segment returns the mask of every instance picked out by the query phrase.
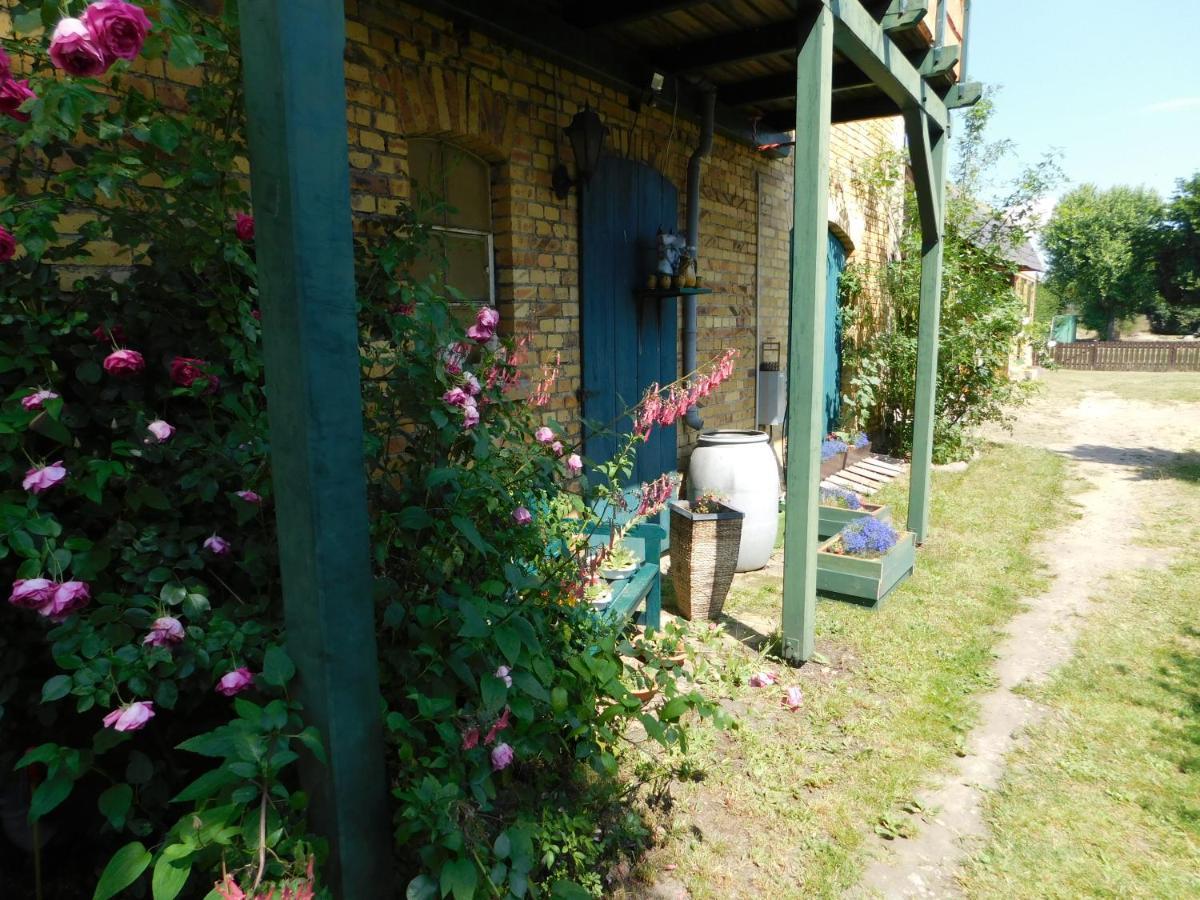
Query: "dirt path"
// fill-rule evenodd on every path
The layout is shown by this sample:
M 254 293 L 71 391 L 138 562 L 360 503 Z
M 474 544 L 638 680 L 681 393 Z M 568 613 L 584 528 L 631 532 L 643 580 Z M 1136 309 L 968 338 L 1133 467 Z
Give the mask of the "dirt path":
M 915 819 L 916 837 L 893 842 L 879 841 L 879 855 L 851 897 L 961 897 L 956 876 L 960 866 L 987 834 L 982 810 L 985 794 L 1000 785 L 1006 755 L 1041 713 L 1036 704 L 1014 691 L 1021 684 L 1042 681 L 1070 656 L 1076 635 L 1093 597 L 1115 571 L 1164 564 L 1164 557 L 1135 544 L 1143 511 L 1170 490 L 1169 483 L 1156 479 L 1156 470 L 1177 459 L 1180 451 L 1200 445 L 1200 405 L 1155 403 L 1121 399 L 1108 392 L 1089 392 L 1080 400 L 1066 403 L 1052 386 L 1023 413 L 1014 434 L 995 437 L 1050 449 L 1073 459 L 1073 474 L 1089 487 L 1075 498 L 1081 516 L 1047 536 L 1039 550 L 1052 580 L 1046 592 L 1027 601 L 1028 609 L 1013 619 L 998 650 L 995 671 L 998 685 L 981 699 L 981 715 L 952 774 L 917 797 L 926 811 L 924 820 Z

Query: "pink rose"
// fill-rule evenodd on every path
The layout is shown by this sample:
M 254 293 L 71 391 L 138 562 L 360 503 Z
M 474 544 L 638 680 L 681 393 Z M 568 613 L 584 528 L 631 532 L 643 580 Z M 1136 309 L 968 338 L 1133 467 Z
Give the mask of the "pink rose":
M 13 582 L 8 602 L 14 606 L 24 609 L 41 611 L 52 606 L 58 585 L 48 579 L 42 578 L 20 579 Z
M 238 212 L 235 217 L 235 235 L 244 243 L 249 243 L 253 241 L 255 236 L 255 221 L 253 216 L 242 212 Z
M 45 401 L 59 398 L 58 394 L 49 390 L 39 390 L 23 398 L 21 402 L 23 408 L 27 411 L 43 410 Z
M 6 76 L 0 79 L 0 112 L 18 121 L 25 122 L 29 121 L 31 115 L 19 109 L 27 100 L 36 99 L 36 94 L 29 86 L 28 79 L 16 80 Z
M 218 557 L 228 555 L 231 551 L 231 544 L 223 538 L 214 534 L 204 541 L 203 547 Z
M 763 671 L 752 675 L 749 680 L 749 686 L 754 687 L 764 687 L 776 684 L 780 677 L 775 673 Z
M 41 468 L 32 468 L 28 470 L 22 483 L 24 489 L 36 495 L 45 492 L 65 479 L 68 473 L 61 461 L 57 461 Z
M 549 427 L 541 426 L 535 432 L 534 437 L 537 442 L 543 444 L 549 444 L 554 441 L 554 433 Z
M 91 34 L 94 41 L 104 53 L 109 64 L 116 59 L 132 60 L 137 57 L 152 26 L 151 21 L 140 7 L 120 0 L 96 0 L 83 11 L 82 22 Z
M 54 30 L 48 54 L 54 66 L 74 76 L 81 77 L 93 77 L 101 74 L 108 68 L 109 62 L 104 51 L 97 43 L 94 37 L 85 24 L 79 19 L 67 17 L 60 20 Z
M 793 712 L 799 709 L 802 704 L 802 693 L 800 687 L 796 686 L 792 686 L 787 689 L 784 696 L 780 699 L 783 706 Z
M 262 496 L 251 490 L 241 490 L 236 492 L 235 491 L 237 497 L 247 503 L 254 504 L 258 504 L 262 502 Z
M 571 454 L 568 458 L 566 464 L 568 471 L 573 475 L 579 475 L 583 467 L 582 461 L 578 454 Z
M 106 357 L 103 363 L 103 367 L 105 371 L 116 376 L 130 376 L 141 372 L 145 367 L 144 357 L 138 351 L 127 349 L 118 349 Z
M 15 255 L 17 247 L 16 240 L 12 233 L 3 227 L 0 227 L 0 262 L 6 262 L 12 259 Z
M 477 407 L 474 402 L 473 398 L 468 398 L 472 401 L 463 407 L 464 414 L 463 429 L 471 429 L 480 422 L 480 416 Z
M 469 750 L 478 746 L 480 738 L 480 729 L 477 727 L 473 727 L 462 733 L 462 750 Z
M 93 337 L 100 343 L 106 343 L 115 342 L 119 344 L 126 342 L 127 337 L 121 324 L 115 324 L 110 327 L 103 325 L 99 325 L 91 332 Z
M 511 672 L 510 666 L 500 665 L 494 674 L 495 677 L 503 681 L 507 687 L 511 688 L 513 683 Z
M 214 375 L 206 375 L 203 368 L 208 365 L 207 361 L 195 358 L 175 357 L 170 366 L 170 377 L 177 384 L 183 387 L 190 387 L 198 380 L 207 378 L 209 386 L 206 393 L 211 393 L 219 387 L 220 379 Z
M 61 621 L 74 612 L 86 606 L 90 600 L 90 587 L 86 582 L 76 581 L 70 581 L 57 585 L 50 608 L 41 610 L 42 615 L 46 615 L 55 621 Z
M 529 525 L 532 521 L 532 516 L 529 510 L 523 506 L 519 506 L 512 512 L 511 516 L 514 522 L 519 525 Z
M 471 396 L 460 387 L 454 387 L 443 394 L 442 398 L 444 402 L 451 406 L 458 407 L 465 407 L 469 404 L 473 403 Z
M 157 443 L 162 443 L 168 440 L 172 436 L 176 429 L 164 420 L 155 420 L 147 424 L 147 429 L 153 436 Z
M 481 387 L 477 378 L 471 373 L 465 373 L 464 378 L 467 393 L 473 396 L 479 395 L 481 391 Z
M 513 750 L 507 743 L 501 743 L 492 750 L 490 755 L 493 771 L 500 771 L 508 767 L 513 761 L 515 755 Z
M 253 686 L 253 675 L 247 667 L 239 667 L 223 676 L 219 681 L 215 689 L 218 692 L 228 697 L 234 696 Z
M 103 720 L 104 726 L 120 732 L 125 732 L 141 730 L 155 714 L 153 703 L 149 701 L 138 701 L 118 708 L 107 714 Z
M 552 451 L 554 452 L 556 456 L 561 457 L 564 452 L 564 447 L 561 441 L 556 440 L 551 446 Z
M 463 371 L 463 364 L 467 357 L 460 344 L 455 343 L 439 352 L 439 357 L 443 364 L 446 372 L 453 376 L 461 375 Z
M 500 318 L 497 311 L 489 307 L 482 307 L 477 313 L 475 322 L 466 332 L 467 336 L 478 343 L 485 343 L 493 337 Z
M 163 616 L 155 620 L 150 631 L 144 639 L 143 644 L 160 647 L 176 645 L 182 642 L 186 635 L 185 630 L 179 620 L 170 616 Z

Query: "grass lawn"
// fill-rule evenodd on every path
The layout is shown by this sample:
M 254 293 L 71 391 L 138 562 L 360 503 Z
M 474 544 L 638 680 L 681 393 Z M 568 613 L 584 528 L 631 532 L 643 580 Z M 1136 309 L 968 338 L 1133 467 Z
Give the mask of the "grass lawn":
M 1049 452 L 1014 446 L 992 447 L 965 472 L 936 474 L 932 535 L 919 554 L 917 573 L 876 612 L 833 601 L 819 603 L 817 626 L 819 659 L 796 672 L 753 645 L 773 649 L 781 602 L 779 578 L 769 574 L 741 575 L 725 607 L 728 636 L 709 639 L 696 673 L 699 688 L 739 718 L 738 728 L 723 731 L 698 723 L 689 750 L 673 761 L 684 768 L 671 787 L 673 806 L 653 811 L 666 835 L 637 873 L 645 880 L 677 882 L 697 898 L 834 896 L 854 884 L 863 866 L 867 833 L 902 831 L 915 789 L 947 766 L 977 713 L 972 696 L 989 684 L 993 650 L 1001 626 L 1014 614 L 1022 597 L 1038 589 L 1041 576 L 1030 545 L 1063 514 L 1063 461 Z M 782 674 L 780 686 L 755 689 L 747 685 L 750 674 L 764 669 Z M 785 686 L 801 685 L 805 704 L 794 714 L 780 705 Z M 888 488 L 898 522 L 903 522 L 903 485 Z
M 990 845 L 969 865 L 965 885 L 970 897 L 1115 897 L 1178 898 L 1200 896 L 1200 621 L 1195 613 L 1200 595 L 1200 525 L 1194 513 L 1200 500 L 1200 467 L 1176 472 L 1178 492 L 1171 506 L 1155 511 L 1152 540 L 1168 548 L 1188 548 L 1168 571 L 1125 572 L 1106 592 L 1080 638 L 1075 658 L 1033 697 L 1050 708 L 1046 719 L 1031 732 L 1028 745 L 1013 755 L 1005 782 L 989 804 L 987 816 L 993 835 Z
M 1123 399 L 1153 402 L 1177 402 L 1200 403 L 1200 372 L 1106 372 L 1057 369 L 1045 372 L 1041 380 L 1053 396 L 1062 398 L 1064 402 L 1078 401 L 1088 393 L 1111 393 Z

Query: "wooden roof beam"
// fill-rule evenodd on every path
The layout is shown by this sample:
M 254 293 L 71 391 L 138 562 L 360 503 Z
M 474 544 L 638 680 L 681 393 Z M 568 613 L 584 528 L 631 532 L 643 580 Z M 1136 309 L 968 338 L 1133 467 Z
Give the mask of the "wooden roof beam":
M 664 67 L 676 73 L 692 73 L 713 67 L 756 60 L 785 53 L 794 54 L 796 47 L 796 36 L 794 22 L 783 22 L 699 40 L 662 50 L 659 55 Z
M 891 34 L 911 30 L 918 27 L 928 12 L 929 0 L 893 0 L 880 23 L 886 33 Z
M 797 80 L 792 72 L 771 75 L 718 87 L 718 97 L 726 104 L 732 106 L 754 105 L 795 98 Z M 872 87 L 872 83 L 853 65 L 834 66 L 832 87 L 835 97 L 838 92 Z
M 668 14 L 677 11 L 704 5 L 708 0 L 610 0 L 605 4 L 594 4 L 568 13 L 567 18 L 571 23 L 586 29 L 621 26 Z

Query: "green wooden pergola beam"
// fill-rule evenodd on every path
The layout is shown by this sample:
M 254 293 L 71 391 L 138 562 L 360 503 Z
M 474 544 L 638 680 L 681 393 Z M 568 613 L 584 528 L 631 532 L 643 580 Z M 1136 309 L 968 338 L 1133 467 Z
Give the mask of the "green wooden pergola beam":
M 948 114 L 944 102 L 924 84 L 921 74 L 913 64 L 886 34 L 858 0 L 810 0 L 831 5 L 834 16 L 836 48 L 863 71 L 901 110 L 924 109 L 938 127 L 945 129 L 948 124 Z
M 915 183 L 922 234 L 922 248 L 918 338 L 918 354 L 915 390 L 913 446 L 911 464 L 908 529 L 914 532 L 918 543 L 923 542 L 929 530 L 931 491 L 931 475 L 937 383 L 937 372 L 944 235 L 944 212 L 947 157 L 945 131 L 935 126 L 927 115 L 918 110 L 910 110 L 904 115 Z
M 983 94 L 983 85 L 978 82 L 961 82 L 952 86 L 946 97 L 945 102 L 947 109 L 954 109 L 972 106 L 979 102 Z
M 918 65 L 918 72 L 925 78 L 933 78 L 947 73 L 960 61 L 960 45 L 944 45 L 946 46 L 932 48 L 925 55 Z
M 792 301 L 789 312 L 788 399 L 790 412 L 787 429 L 788 463 L 786 474 L 787 510 L 785 521 L 782 629 L 784 657 L 796 663 L 808 660 L 813 652 L 817 562 L 820 443 L 824 433 L 823 378 L 827 258 L 829 151 L 834 34 L 834 19 L 829 7 L 823 3 L 801 7 L 797 15 L 796 126 L 793 209 Z
M 355 290 L 344 71 L 344 8 L 342 0 L 240 0 L 242 53 L 261 304 L 272 467 L 288 649 L 298 668 L 297 692 L 306 716 L 323 734 L 329 765 L 306 759 L 302 775 L 311 798 L 314 830 L 331 840 L 334 856 L 328 872 L 333 893 L 340 900 L 367 900 L 392 895 L 390 823 L 388 817 L 365 482 L 359 344 Z
M 918 27 L 928 13 L 929 0 L 892 0 L 889 8 L 882 18 L 881 25 L 885 32 L 890 34 L 911 30 Z

